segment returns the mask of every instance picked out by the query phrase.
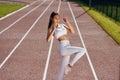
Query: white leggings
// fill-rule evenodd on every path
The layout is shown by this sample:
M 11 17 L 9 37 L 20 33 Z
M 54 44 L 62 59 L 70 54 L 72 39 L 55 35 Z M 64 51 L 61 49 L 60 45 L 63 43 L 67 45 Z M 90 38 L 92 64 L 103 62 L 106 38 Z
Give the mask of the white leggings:
M 67 40 L 62 40 L 61 42 L 60 40 L 59 51 L 62 57 L 60 69 L 58 76 L 58 80 L 63 80 L 64 73 L 65 67 L 69 64 L 73 66 L 84 54 L 85 53 L 85 49 L 80 47 L 71 46 L 69 41 Z M 70 61 L 69 62 L 70 58 L 71 55 L 74 55 L 73 59 Z

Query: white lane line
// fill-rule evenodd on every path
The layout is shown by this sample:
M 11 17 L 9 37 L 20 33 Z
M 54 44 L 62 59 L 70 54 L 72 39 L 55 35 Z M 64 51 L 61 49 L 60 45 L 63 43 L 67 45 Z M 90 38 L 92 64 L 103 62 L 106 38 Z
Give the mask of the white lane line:
M 45 13 L 51 5 L 52 4 L 54 0 L 52 1 L 51 2 L 45 9 L 41 14 L 35 21 L 33 24 L 25 34 L 17 44 L 12 50 L 2 63 L 0 65 L 0 70 L 2 67 L 10 57 L 19 46 L 25 38 L 33 28 L 39 20 Z
M 36 0 L 38 1 L 35 1 L 32 3 L 28 5 L 27 5 L 24 7 L 18 10 L 6 15 L 6 16 L 0 18 L 0 20 L 2 20 L 18 12 L 30 6 L 39 1 L 40 0 Z
M 60 11 L 61 4 L 61 0 L 59 0 L 59 3 L 57 12 L 59 13 Z
M 68 5 L 70 10 L 75 23 L 79 36 L 84 48 L 86 49 L 86 55 L 90 66 L 93 74 L 94 75 L 94 79 L 97 80 L 98 80 L 98 78 L 94 68 L 92 62 L 90 58 L 87 50 L 83 39 L 79 28 L 76 20 L 73 12 L 69 2 L 67 2 Z
M 30 11 L 21 17 L 17 19 L 17 20 L 7 27 L 1 31 L 0 30 L 0 35 L 4 32 L 10 28 L 18 22 L 31 13 L 41 6 L 46 0 L 44 0 L 41 4 L 34 8 Z
M 52 48 L 54 40 L 54 37 L 53 37 L 50 43 L 48 54 L 45 67 L 44 71 L 43 78 L 42 80 L 46 80 L 48 67 L 49 67 L 49 64 L 51 53 Z M 59 13 L 61 4 L 61 0 L 59 0 L 59 3 L 57 12 Z

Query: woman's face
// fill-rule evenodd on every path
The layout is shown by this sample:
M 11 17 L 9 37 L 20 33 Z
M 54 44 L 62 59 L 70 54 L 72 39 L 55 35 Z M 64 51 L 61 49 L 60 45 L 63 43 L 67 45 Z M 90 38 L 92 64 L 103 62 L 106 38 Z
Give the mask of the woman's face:
M 60 16 L 59 15 L 55 15 L 52 21 L 53 21 L 53 24 L 58 24 L 60 20 Z

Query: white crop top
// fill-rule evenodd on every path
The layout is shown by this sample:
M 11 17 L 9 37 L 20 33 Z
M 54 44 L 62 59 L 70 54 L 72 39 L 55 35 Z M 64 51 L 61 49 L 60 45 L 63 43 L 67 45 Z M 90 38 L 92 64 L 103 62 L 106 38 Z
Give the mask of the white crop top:
M 63 24 L 58 24 L 58 26 L 55 31 L 55 35 L 54 35 L 57 39 L 62 36 L 67 34 L 67 31 L 65 27 L 67 25 Z

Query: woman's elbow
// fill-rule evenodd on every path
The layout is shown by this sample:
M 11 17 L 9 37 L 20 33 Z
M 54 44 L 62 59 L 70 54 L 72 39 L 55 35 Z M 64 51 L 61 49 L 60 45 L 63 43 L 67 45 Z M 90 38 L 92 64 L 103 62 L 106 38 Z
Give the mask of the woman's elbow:
M 46 38 L 46 42 L 49 42 L 48 38 Z
M 47 40 L 46 38 L 46 42 L 50 42 Z
M 71 32 L 74 34 L 75 34 L 75 31 Z
M 72 28 L 71 27 L 70 32 L 73 34 L 75 34 L 75 30 Z
M 70 32 L 73 34 L 75 34 L 75 31 L 73 30 Z
M 45 39 L 47 40 L 45 41 L 50 42 L 50 39 L 48 38 Z
M 46 42 L 50 42 L 47 38 L 46 41 Z

